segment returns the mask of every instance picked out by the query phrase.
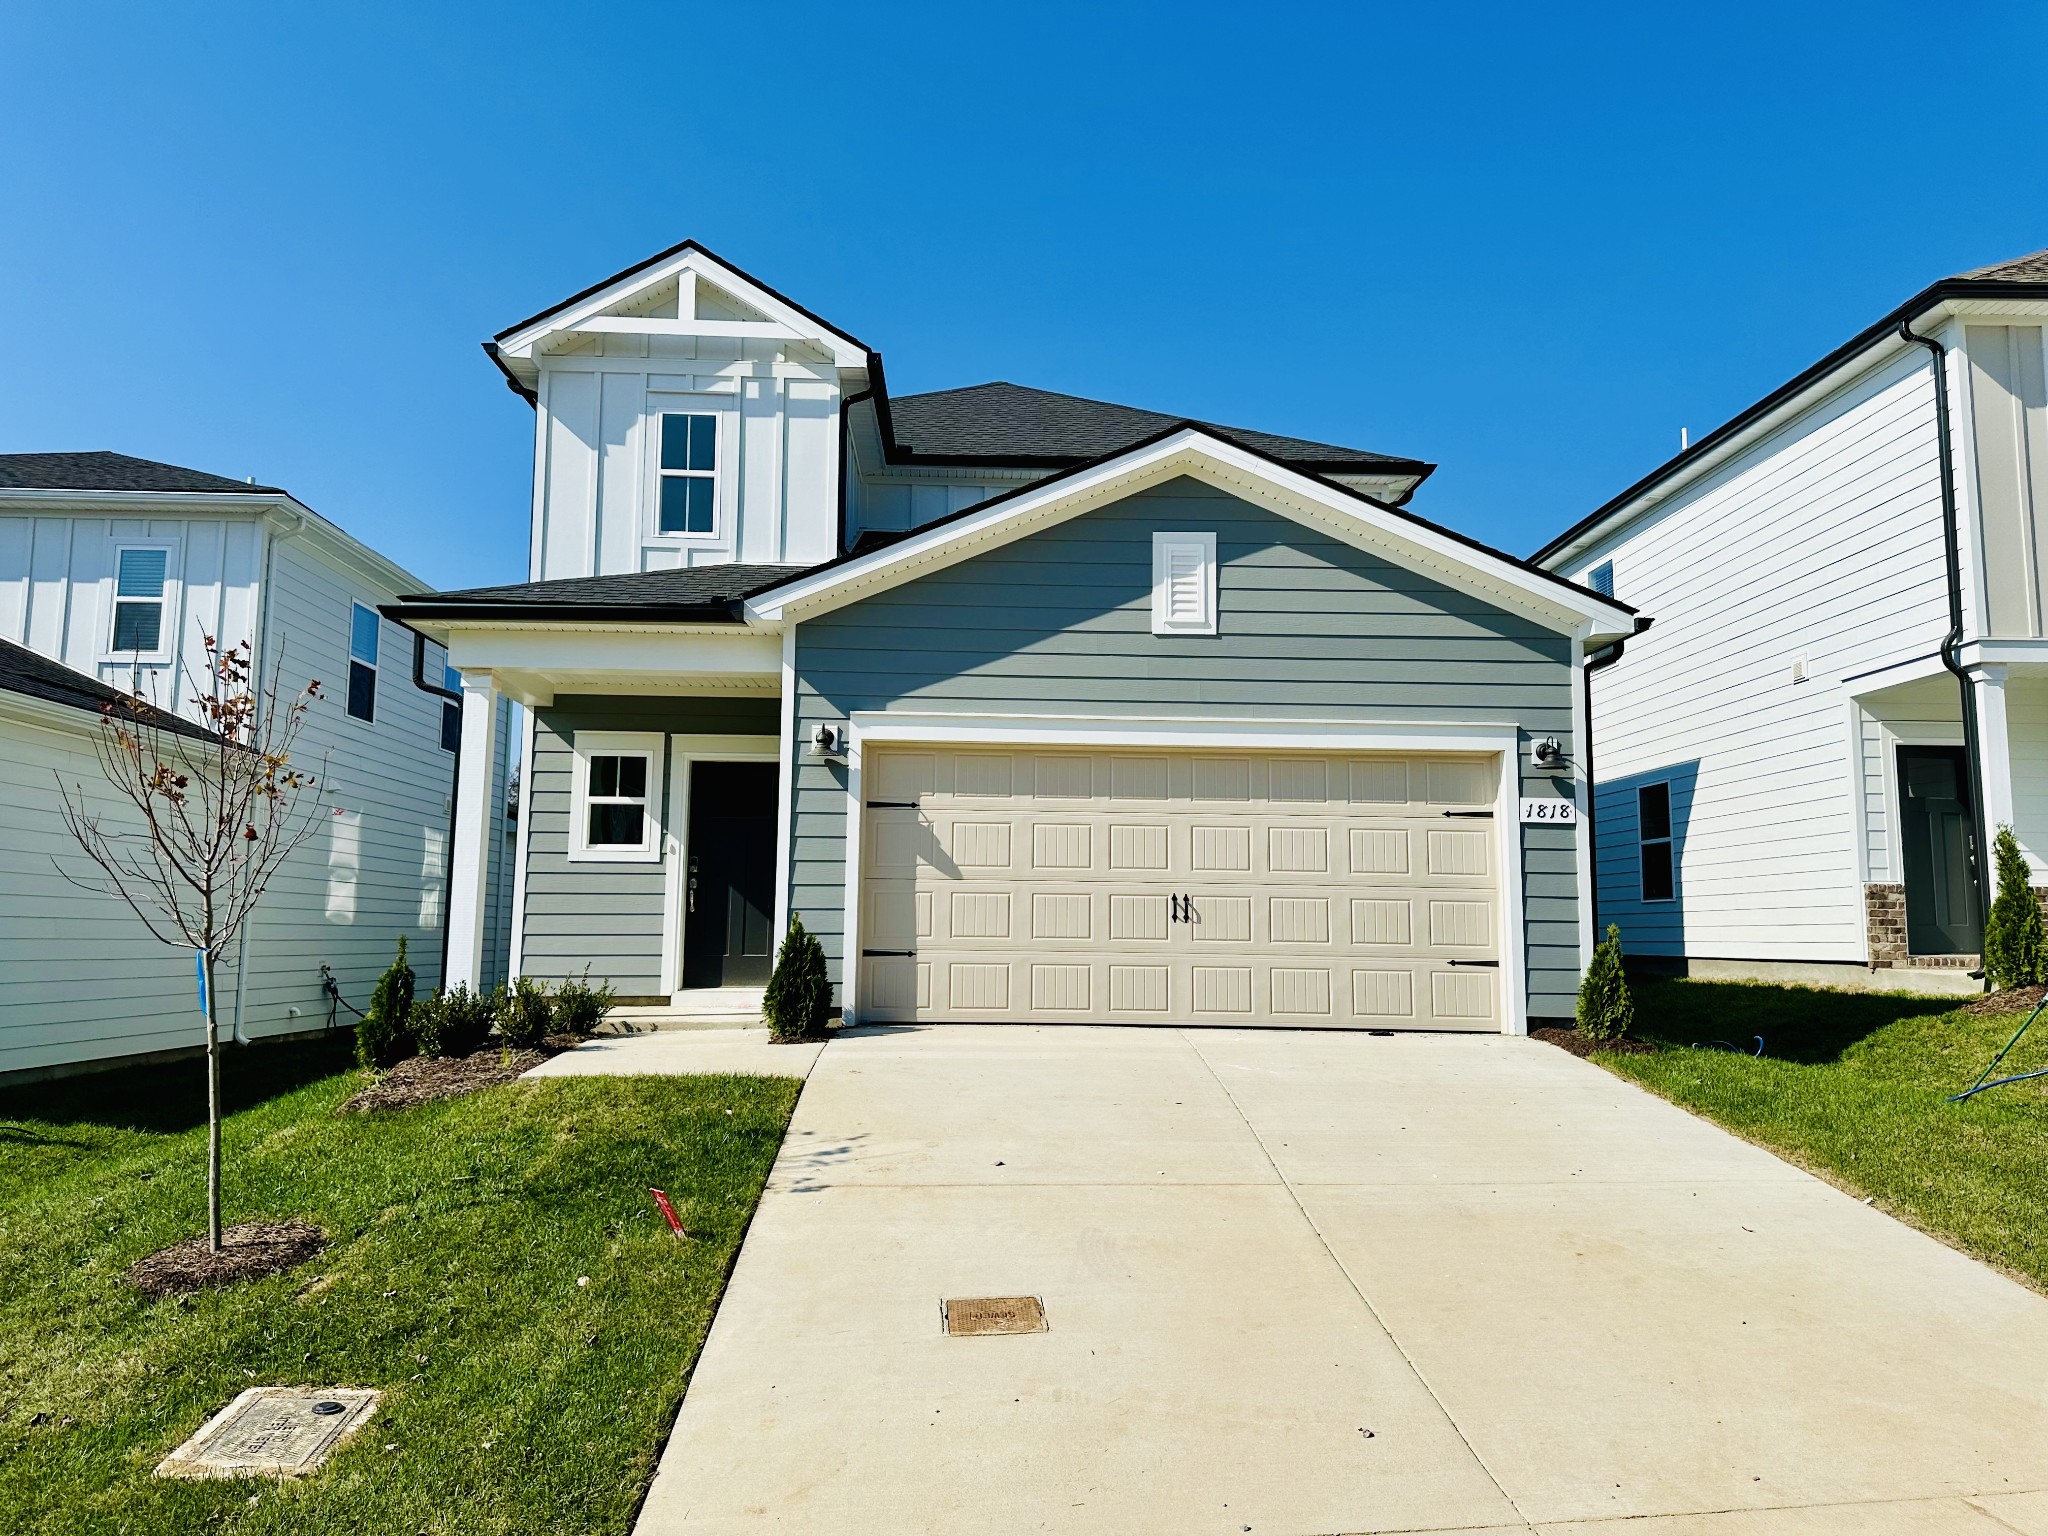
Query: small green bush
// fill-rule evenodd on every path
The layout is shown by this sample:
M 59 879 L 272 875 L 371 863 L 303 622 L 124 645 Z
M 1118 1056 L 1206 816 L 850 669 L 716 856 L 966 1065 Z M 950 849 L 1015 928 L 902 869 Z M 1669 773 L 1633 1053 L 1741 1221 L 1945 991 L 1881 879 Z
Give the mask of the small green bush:
M 607 982 L 592 988 L 589 982 L 587 965 L 580 979 L 567 979 L 556 985 L 553 1002 L 555 1023 L 563 1032 L 588 1035 L 600 1024 L 613 1005 L 614 989 Z
M 473 991 L 464 983 L 436 994 L 430 999 L 414 1004 L 413 1027 L 420 1054 L 435 1057 L 463 1057 L 482 1048 L 498 1013 L 498 995 Z
M 1997 892 L 1985 925 L 1983 962 L 1987 978 L 1994 989 L 2037 984 L 2048 978 L 2048 939 L 2026 861 L 2010 826 L 2001 826 L 1993 842 L 1997 874 Z
M 356 1056 L 361 1066 L 386 1069 L 417 1052 L 410 1016 L 414 1006 L 415 975 L 407 960 L 407 940 L 402 934 L 398 941 L 397 957 L 375 985 L 365 1017 L 356 1025 Z
M 805 929 L 799 916 L 794 916 L 764 995 L 763 1014 L 774 1040 L 786 1042 L 823 1037 L 831 1003 L 831 989 L 826 958 L 819 941 Z
M 1597 945 L 1578 994 L 1576 1016 L 1578 1032 L 1588 1039 L 1598 1041 L 1618 1040 L 1627 1034 L 1633 1023 L 1633 1005 L 1624 974 L 1622 949 L 1618 926 L 1609 924 L 1606 939 Z
M 550 996 L 544 983 L 529 977 L 517 977 L 503 995 L 497 1021 L 499 1032 L 509 1046 L 522 1049 L 537 1048 L 555 1029 L 556 1002 Z

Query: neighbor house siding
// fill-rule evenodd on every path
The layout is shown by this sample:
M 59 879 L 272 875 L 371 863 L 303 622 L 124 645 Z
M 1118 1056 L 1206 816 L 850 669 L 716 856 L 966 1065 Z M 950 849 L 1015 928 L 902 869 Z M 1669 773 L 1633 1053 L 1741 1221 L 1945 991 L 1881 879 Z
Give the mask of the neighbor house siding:
M 625 997 L 667 995 L 662 967 L 668 859 L 646 864 L 568 859 L 573 741 L 578 731 L 651 732 L 667 735 L 775 735 L 779 727 L 779 703 L 774 697 L 698 696 L 674 699 L 565 695 L 537 712 L 530 785 L 524 787 L 522 813 L 530 818 L 521 971 L 526 975 L 552 980 L 583 976 L 587 965 L 592 982 L 608 982 Z M 664 839 L 686 808 L 669 803 L 667 753 L 664 749 L 656 811 Z
M 1866 953 L 1858 839 L 1874 879 L 1883 879 L 1882 764 L 1874 736 L 1859 741 L 1844 699 L 1856 676 L 1928 656 L 1947 626 L 1933 391 L 1925 358 L 1916 348 L 1853 379 L 1721 468 L 1680 489 L 1625 531 L 1578 553 L 1568 575 L 1613 560 L 1615 596 L 1655 618 L 1616 665 L 1594 673 L 1592 727 L 1596 742 L 1599 923 L 1617 923 L 1630 950 L 1706 958 L 1861 961 Z M 1672 780 L 1676 900 L 1646 904 L 1640 899 L 1635 792 L 1644 782 Z M 1878 817 L 1857 827 L 1855 778 Z
M 1177 480 L 798 626 L 796 743 L 815 725 L 861 711 L 919 707 L 1013 715 L 1190 716 L 1507 725 L 1559 739 L 1571 753 L 1572 641 L 1565 635 L 1191 480 Z M 1532 827 L 1524 830 L 1525 926 L 1533 1017 L 1569 1014 L 1580 970 L 1574 833 L 1568 828 Z M 846 824 L 844 769 L 798 759 L 793 819 L 792 906 L 820 936 L 838 976 L 843 939 Z M 1211 638 L 1151 634 L 1152 533 L 1214 529 L 1218 542 L 1220 634 Z M 1554 793 L 1550 775 L 1528 776 L 1528 793 Z

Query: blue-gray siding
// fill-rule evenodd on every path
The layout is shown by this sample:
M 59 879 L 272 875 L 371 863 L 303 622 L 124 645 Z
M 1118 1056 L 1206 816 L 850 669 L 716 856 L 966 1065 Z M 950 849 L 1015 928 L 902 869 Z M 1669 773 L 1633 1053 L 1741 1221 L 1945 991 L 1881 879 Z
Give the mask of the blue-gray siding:
M 1512 725 L 1529 735 L 1554 735 L 1573 753 L 1571 639 L 1487 602 L 1191 480 L 1177 480 L 798 626 L 796 742 L 817 722 L 843 720 L 854 711 L 914 708 L 1111 716 L 1209 715 Z M 1524 828 L 1524 892 L 1532 1017 L 1569 1015 L 1579 975 L 1576 859 L 1570 828 Z M 806 761 L 796 756 L 791 904 L 820 936 L 838 976 L 844 922 L 845 769 Z M 1151 633 L 1151 542 L 1154 531 L 1216 531 L 1219 566 L 1219 635 L 1159 637 Z M 1554 793 L 1549 776 L 1527 775 L 1528 793 Z
M 648 731 L 668 734 L 773 735 L 780 729 L 777 699 L 750 696 L 624 697 L 579 695 L 559 697 L 552 707 L 537 710 L 532 783 L 524 788 L 525 813 L 532 818 L 528 833 L 527 894 L 521 968 L 525 975 L 548 979 L 581 976 L 587 963 L 592 981 L 608 981 L 622 996 L 664 996 L 660 968 L 666 872 L 664 863 L 571 862 L 567 859 L 573 737 L 577 731 Z M 661 826 L 671 825 L 664 767 Z

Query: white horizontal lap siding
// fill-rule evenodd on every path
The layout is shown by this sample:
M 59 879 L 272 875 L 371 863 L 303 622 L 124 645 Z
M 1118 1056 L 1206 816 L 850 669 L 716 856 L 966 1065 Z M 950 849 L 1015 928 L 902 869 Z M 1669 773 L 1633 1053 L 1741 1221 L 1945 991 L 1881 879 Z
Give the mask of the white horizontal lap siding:
M 1906 357 L 1848 385 L 1695 486 L 1686 487 L 1632 531 L 1581 556 L 1571 575 L 1612 558 L 1617 596 L 1655 619 L 1616 665 L 1593 675 L 1600 923 L 1618 923 L 1631 950 L 1719 958 L 1860 961 L 1866 956 L 1858 855 L 1873 842 L 1869 823 L 1857 824 L 1857 778 L 1871 802 L 1870 750 L 1851 743 L 1841 678 L 1928 654 L 1947 628 L 1933 401 L 1925 369 Z M 1671 779 L 1678 876 L 1675 902 L 1640 901 L 1635 788 L 1654 779 Z M 1793 681 L 1793 661 L 1804 658 L 1808 681 Z
M 264 669 L 280 666 L 288 693 L 317 678 L 324 696 L 311 710 L 293 760 L 321 779 L 319 792 L 305 801 L 320 821 L 312 837 L 272 883 L 251 933 L 244 1032 L 254 1035 L 313 1027 L 327 1018 L 319 967 L 329 965 L 346 1000 L 361 1009 L 404 934 L 422 992 L 438 984 L 453 756 L 440 747 L 441 699 L 413 686 L 411 633 L 388 621 L 381 623 L 375 721 L 365 723 L 346 715 L 351 604 L 389 602 L 396 594 L 370 586 L 301 539 L 282 538 L 273 551 Z
M 0 703 L 0 1073 L 202 1045 L 192 952 L 160 944 L 116 897 L 70 883 L 97 875 L 61 823 L 58 783 L 82 789 L 110 827 L 142 832 L 141 817 L 108 789 L 93 747 L 94 716 L 81 710 L 71 724 L 33 724 L 17 719 Z M 222 1022 L 232 1018 L 234 977 L 231 963 L 220 970 Z
M 2006 703 L 2012 780 L 2014 830 L 2029 861 L 2034 885 L 2048 884 L 2048 783 L 2048 680 L 2016 676 L 2008 678 Z

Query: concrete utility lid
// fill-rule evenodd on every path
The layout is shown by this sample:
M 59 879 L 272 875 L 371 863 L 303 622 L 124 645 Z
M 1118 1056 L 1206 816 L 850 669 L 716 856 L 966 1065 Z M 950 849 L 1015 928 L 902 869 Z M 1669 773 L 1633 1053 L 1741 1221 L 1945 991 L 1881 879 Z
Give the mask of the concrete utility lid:
M 377 1390 L 356 1388 L 256 1387 L 246 1390 L 154 1469 L 158 1476 L 196 1478 L 305 1475 L 320 1466 L 338 1445 L 371 1417 L 382 1395 Z
M 962 1336 L 1045 1332 L 1048 1326 L 1040 1299 L 1033 1296 L 1014 1297 L 948 1299 L 942 1303 L 945 1329 L 949 1335 Z

